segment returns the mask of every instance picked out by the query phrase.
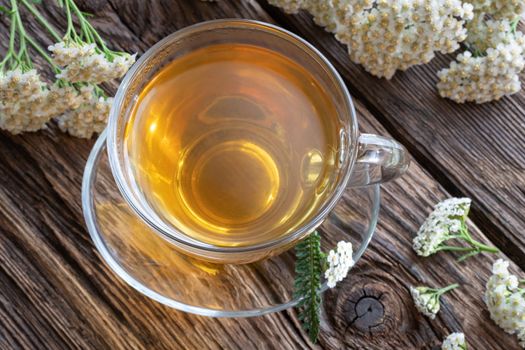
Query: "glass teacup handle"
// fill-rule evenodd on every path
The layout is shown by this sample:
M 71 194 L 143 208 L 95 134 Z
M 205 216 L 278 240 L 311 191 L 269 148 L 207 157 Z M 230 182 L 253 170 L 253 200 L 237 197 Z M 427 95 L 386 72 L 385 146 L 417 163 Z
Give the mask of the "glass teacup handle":
M 410 157 L 406 149 L 399 143 L 393 139 L 371 134 L 360 134 L 358 141 L 358 152 L 357 159 L 348 184 L 353 187 L 366 186 L 386 182 L 402 175 L 408 169 L 410 162 Z

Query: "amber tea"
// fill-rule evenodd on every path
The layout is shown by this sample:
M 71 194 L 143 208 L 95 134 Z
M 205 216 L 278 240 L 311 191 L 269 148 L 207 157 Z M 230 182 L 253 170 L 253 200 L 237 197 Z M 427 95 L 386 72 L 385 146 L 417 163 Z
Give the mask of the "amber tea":
M 148 204 L 166 222 L 193 239 L 220 246 L 246 246 L 270 241 L 295 230 L 311 218 L 329 194 L 329 189 L 337 162 L 340 123 L 330 95 L 312 74 L 297 63 L 279 53 L 259 47 L 241 44 L 220 44 L 197 50 L 176 59 L 162 68 L 144 88 L 135 102 L 125 135 L 127 158 L 136 182 Z

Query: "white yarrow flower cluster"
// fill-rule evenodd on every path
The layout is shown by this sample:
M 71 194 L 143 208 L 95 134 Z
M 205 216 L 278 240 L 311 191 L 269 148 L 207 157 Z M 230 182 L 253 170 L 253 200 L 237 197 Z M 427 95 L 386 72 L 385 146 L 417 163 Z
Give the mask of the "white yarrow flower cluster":
M 440 308 L 440 304 L 439 299 L 432 289 L 424 286 L 418 287 L 410 287 L 410 292 L 413 299 L 415 305 L 418 311 L 431 319 L 434 319 Z
M 327 261 L 329 266 L 325 272 L 325 277 L 327 280 L 327 285 L 331 288 L 335 287 L 337 283 L 343 280 L 347 275 L 350 269 L 354 264 L 353 255 L 353 250 L 352 243 L 343 241 L 340 241 L 337 245 L 336 250 L 330 250 L 327 257 Z
M 430 318 L 430 319 L 434 319 L 436 315 L 440 309 L 440 297 L 445 293 L 459 286 L 458 284 L 453 284 L 446 287 L 438 289 L 432 288 L 426 286 L 410 287 L 410 292 L 415 305 L 417 310 L 424 315 Z
M 467 350 L 467 344 L 466 342 L 464 333 L 456 332 L 447 336 L 443 342 L 442 345 L 441 349 L 444 350 Z
M 435 52 L 448 53 L 455 51 L 459 47 L 459 43 L 467 38 L 467 33 L 464 27 L 464 20 L 472 17 L 472 6 L 459 0 L 441 1 L 436 0 L 432 1 L 419 0 L 402 2 L 385 0 L 377 2 L 377 6 L 369 10 L 359 12 L 355 14 L 352 19 L 353 24 L 351 30 L 345 35 L 339 34 L 339 38 L 346 38 L 345 42 L 349 47 L 350 56 L 353 61 L 362 64 L 367 71 L 374 75 L 390 79 L 397 70 L 405 70 L 414 65 L 427 63 L 435 56 Z
M 18 134 L 22 132 L 30 132 L 39 130 L 45 127 L 46 123 L 54 117 L 63 113 L 70 108 L 74 108 L 79 105 L 78 95 L 75 89 L 67 86 L 63 87 L 56 85 L 49 88 L 46 83 L 42 81 L 40 76 L 36 70 L 32 69 L 24 72 L 18 69 L 8 71 L 4 74 L 0 72 L 0 128 L 8 131 L 14 134 Z
M 85 44 L 78 44 L 74 42 L 67 42 L 62 41 L 49 46 L 48 45 L 48 49 L 52 54 L 53 60 L 56 65 L 63 67 L 95 54 L 96 50 L 96 45 L 84 43 Z
M 418 255 L 426 257 L 436 252 L 442 243 L 449 239 L 451 234 L 455 234 L 459 232 L 469 212 L 471 201 L 469 198 L 451 198 L 437 204 L 434 208 L 434 210 L 428 217 L 420 228 L 416 236 L 413 241 L 413 248 Z
M 24 72 L 19 69 L 15 69 L 4 74 L 0 72 L 0 128 L 9 131 L 15 135 L 24 131 L 35 131 L 41 129 L 52 117 L 45 107 L 50 107 L 47 103 L 47 96 L 48 90 L 45 83 L 41 79 L 39 74 L 34 69 Z
M 58 124 L 61 130 L 68 133 L 73 136 L 81 138 L 91 138 L 93 134 L 102 132 L 106 126 L 113 99 L 99 96 L 94 93 L 92 86 L 82 87 L 81 92 L 82 100 L 78 108 L 68 111 L 58 118 Z
M 459 47 L 459 43 L 468 36 L 464 27 L 465 21 L 473 17 L 473 5 L 457 0 L 404 0 L 400 1 L 376 0 L 324 0 L 320 1 L 272 0 L 271 3 L 284 9 L 289 12 L 295 12 L 302 7 L 313 15 L 316 22 L 335 34 L 337 39 L 348 46 L 348 50 L 352 61 L 360 64 L 373 75 L 390 79 L 397 70 L 405 70 L 414 65 L 426 63 L 432 59 L 436 52 L 449 53 L 454 51 Z
M 59 42 L 47 48 L 53 53 L 53 58 L 55 63 L 63 68 L 61 72 L 57 75 L 57 79 L 63 79 L 73 83 L 80 82 L 86 82 L 96 84 L 122 77 L 134 62 L 136 55 L 132 55 L 125 53 L 121 53 L 117 55 L 110 55 L 103 53 L 97 53 L 95 44 L 83 44 Z
M 476 12 L 489 14 L 492 18 L 499 19 L 508 19 L 512 20 L 518 17 L 524 17 L 525 13 L 525 0 L 468 0 L 473 5 Z
M 439 82 L 437 86 L 441 97 L 449 98 L 459 103 L 470 102 L 483 103 L 491 101 L 495 101 L 520 91 L 521 87 L 519 75 L 525 67 L 525 39 L 523 33 L 516 30 L 518 21 L 525 11 L 525 1 L 521 0 L 506 1 L 486 0 L 470 1 L 474 5 L 475 13 L 474 19 L 467 24 L 468 33 L 467 42 L 469 50 L 457 56 L 456 61 L 451 62 L 450 67 L 438 72 Z
M 485 301 L 490 314 L 491 319 L 506 332 L 510 334 L 517 334 L 520 341 L 520 345 L 525 348 L 525 289 L 519 287 L 519 282 L 517 277 L 508 272 L 509 262 L 499 259 L 493 265 L 492 271 L 493 275 L 490 278 L 486 286 Z
M 515 37 L 507 43 L 503 42 L 492 48 L 486 49 L 486 56 L 475 57 L 467 51 L 457 56 L 456 61 L 452 62 L 449 68 L 439 71 L 438 76 L 440 80 L 437 86 L 441 96 L 449 98 L 460 103 L 471 101 L 482 103 L 497 100 L 520 91 L 521 87 L 519 75 L 525 66 L 525 38 L 522 33 L 516 33 Z
M 480 56 L 485 53 L 490 48 L 495 48 L 500 44 L 508 44 L 515 41 L 513 24 L 508 19 L 499 20 L 485 19 L 483 15 L 479 15 L 467 25 L 468 31 L 468 36 L 466 42 L 471 52 L 479 53 Z

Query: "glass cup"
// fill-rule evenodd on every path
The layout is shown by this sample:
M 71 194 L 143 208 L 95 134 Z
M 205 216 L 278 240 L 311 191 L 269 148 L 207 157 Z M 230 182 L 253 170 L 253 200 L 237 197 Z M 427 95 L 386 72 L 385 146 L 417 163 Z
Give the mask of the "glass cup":
M 128 72 L 118 90 L 109 116 L 107 149 L 111 170 L 121 194 L 128 204 L 149 227 L 183 253 L 205 260 L 222 263 L 246 263 L 262 259 L 286 250 L 320 225 L 337 203 L 347 186 L 365 186 L 384 182 L 402 175 L 409 166 L 409 157 L 404 147 L 392 139 L 375 135 L 359 134 L 356 113 L 350 96 L 342 79 L 327 59 L 314 47 L 294 34 L 270 24 L 248 20 L 215 20 L 197 24 L 180 30 L 168 36 L 148 50 Z M 330 91 L 341 127 L 339 133 L 338 165 L 331 176 L 333 180 L 323 203 L 317 206 L 316 213 L 291 232 L 269 241 L 249 246 L 230 247 L 218 246 L 197 240 L 187 235 L 162 218 L 148 203 L 135 180 L 126 155 L 124 137 L 127 124 L 131 116 L 130 110 L 142 89 L 161 68 L 171 61 L 188 53 L 211 45 L 236 43 L 253 45 L 275 51 L 298 63 L 311 72 L 326 91 Z

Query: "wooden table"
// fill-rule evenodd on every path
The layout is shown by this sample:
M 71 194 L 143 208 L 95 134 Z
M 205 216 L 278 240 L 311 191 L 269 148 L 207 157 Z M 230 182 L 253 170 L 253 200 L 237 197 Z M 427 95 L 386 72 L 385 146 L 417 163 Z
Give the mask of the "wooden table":
M 339 70 L 355 99 L 362 131 L 391 135 L 404 143 L 414 158 L 412 166 L 402 179 L 383 186 L 381 215 L 375 238 L 353 271 L 351 280 L 326 295 L 319 345 L 311 344 L 301 329 L 294 310 L 252 319 L 211 319 L 175 311 L 146 298 L 115 277 L 96 252 L 86 230 L 81 212 L 80 189 L 83 167 L 94 140 L 79 140 L 60 133 L 55 126 L 41 132 L 16 136 L 0 131 L 0 349 L 220 349 L 297 349 L 301 348 L 352 349 L 437 349 L 445 336 L 454 331 L 465 331 L 471 349 L 518 349 L 516 337 L 507 335 L 490 320 L 482 299 L 485 284 L 496 256 L 479 256 L 459 265 L 451 254 L 439 254 L 427 259 L 418 258 L 411 248 L 411 239 L 435 202 L 450 196 L 469 196 L 474 200 L 470 224 L 475 238 L 498 246 L 502 252 L 499 256 L 513 261 L 512 271 L 522 275 L 525 262 L 525 93 L 484 105 L 460 105 L 437 97 L 435 86 L 437 69 L 446 65 L 449 57 L 438 56 L 430 64 L 399 73 L 390 81 L 375 78 L 349 60 L 345 48 L 315 24 L 307 14 L 287 15 L 262 0 L 222 0 L 212 3 L 190 0 L 97 0 L 80 2 L 82 9 L 94 13 L 93 21 L 114 48 L 141 53 L 164 36 L 193 23 L 216 18 L 249 18 L 275 23 L 302 36 L 322 51 Z M 455 282 L 463 284 L 461 289 L 442 298 L 442 310 L 433 322 L 415 312 L 408 290 L 409 285 L 425 284 L 443 286 Z M 47 18 L 58 27 L 64 27 L 65 19 L 48 0 L 44 0 L 42 7 Z M 0 54 L 6 51 L 8 22 L 3 15 L 0 19 Z M 52 43 L 35 23 L 27 23 L 31 31 L 45 45 Z M 8 0 L 0 0 L 0 4 L 7 6 Z

